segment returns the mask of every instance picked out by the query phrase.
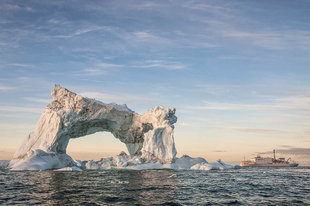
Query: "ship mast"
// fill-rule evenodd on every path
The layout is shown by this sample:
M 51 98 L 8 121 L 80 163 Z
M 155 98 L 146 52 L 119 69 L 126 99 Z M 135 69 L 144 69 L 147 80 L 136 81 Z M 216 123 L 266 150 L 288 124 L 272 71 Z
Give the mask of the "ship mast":
M 273 151 L 274 155 L 274 160 L 276 160 L 275 152 L 275 148 Z

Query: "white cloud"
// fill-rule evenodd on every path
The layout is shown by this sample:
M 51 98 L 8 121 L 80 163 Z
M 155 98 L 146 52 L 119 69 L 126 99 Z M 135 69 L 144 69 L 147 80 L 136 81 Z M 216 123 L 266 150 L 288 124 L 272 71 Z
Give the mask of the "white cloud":
M 262 128 L 258 128 L 242 127 L 225 127 L 225 129 L 230 130 L 242 132 L 257 133 L 264 133 L 277 132 L 281 132 L 278 130 L 270 129 Z
M 268 99 L 272 101 L 273 102 L 266 104 L 252 104 L 234 103 L 230 103 L 214 102 L 204 101 L 205 104 L 200 106 L 191 106 L 187 107 L 190 109 L 199 110 L 255 110 L 260 111 L 281 110 L 310 110 L 310 97 L 296 96 L 293 96 L 289 97 L 278 98 Z
M 16 88 L 7 86 L 0 85 L 0 92 L 2 91 L 6 91 L 13 90 Z
M 135 65 L 133 65 L 130 67 L 137 68 L 147 68 L 145 69 L 151 68 L 155 68 L 172 70 L 185 69 L 186 67 L 185 65 L 177 62 L 172 62 L 160 60 L 148 60 L 146 61 L 145 61 Z
M 77 29 L 74 31 L 69 32 L 52 36 L 49 37 L 52 37 L 62 39 L 66 39 L 82 35 L 88 33 L 98 31 L 102 31 L 111 32 L 115 31 L 116 28 L 107 26 L 101 26 L 94 25 L 90 26 L 85 26 L 87 27 Z M 68 23 L 67 21 L 66 24 Z
M 106 63 L 103 62 L 98 64 L 95 66 L 106 68 L 120 68 L 125 66 L 120 64 Z
M 83 70 L 76 73 L 77 76 L 100 76 L 105 74 L 107 73 L 103 70 L 98 68 L 87 68 Z
M 10 66 L 21 67 L 33 67 L 33 65 L 27 64 L 14 63 L 10 63 L 6 65 Z
M 304 148 L 290 147 L 292 148 L 282 149 L 278 149 L 277 148 L 276 153 L 292 155 L 304 156 L 309 158 L 310 156 L 310 148 Z M 272 151 L 267 151 L 269 152 L 263 152 L 258 154 L 272 154 Z
M 175 44 L 174 40 L 169 37 L 163 37 L 159 32 L 149 31 L 138 31 L 130 32 L 123 30 L 122 29 L 118 35 L 119 38 L 123 40 L 129 45 L 133 47 L 142 46 L 140 45 L 148 46 L 153 48 L 156 47 L 161 47 L 159 48 L 176 45 Z
M 36 11 L 32 8 L 28 6 L 24 6 L 16 4 L 12 4 L 11 2 L 9 3 L 4 3 L 2 2 L 1 4 L 0 11 L 4 12 L 9 11 L 23 11 L 34 12 Z
M 176 124 L 177 126 L 184 127 L 189 127 L 194 125 L 192 123 L 184 122 L 179 122 L 179 120 Z
M 157 37 L 156 36 L 151 34 L 152 33 L 144 32 L 133 32 L 133 34 L 139 39 L 143 39 L 141 40 L 146 39 L 156 39 Z
M 47 99 L 37 98 L 26 97 L 25 99 L 32 102 L 44 103 L 48 103 L 52 101 L 51 99 Z
M 42 107 L 41 109 L 39 108 L 24 107 L 10 106 L 0 106 L 0 111 L 9 112 L 22 112 L 37 113 L 42 113 L 43 111 Z
M 102 62 L 97 64 L 96 64 L 91 67 L 86 68 L 75 73 L 75 75 L 80 76 L 99 76 L 107 74 L 108 70 L 111 69 L 115 69 L 125 67 L 125 65 L 117 64 Z
M 29 124 L 21 124 L 11 123 L 13 124 L 5 123 L 0 123 L 0 127 L 3 131 L 3 129 L 9 130 L 22 129 L 33 129 L 35 125 Z

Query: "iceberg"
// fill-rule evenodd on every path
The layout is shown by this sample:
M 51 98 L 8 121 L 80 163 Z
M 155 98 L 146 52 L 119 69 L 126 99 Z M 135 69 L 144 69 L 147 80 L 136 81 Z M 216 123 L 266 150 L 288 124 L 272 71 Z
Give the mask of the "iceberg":
M 177 158 L 177 153 L 174 140 L 174 125 L 177 121 L 174 108 L 165 108 L 162 106 L 157 106 L 142 115 L 136 113 L 125 105 L 120 105 L 113 103 L 107 104 L 97 100 L 83 97 L 68 90 L 56 84 L 50 93 L 53 98 L 52 102 L 47 105 L 38 122 L 34 131 L 31 132 L 14 155 L 13 159 L 8 163 L 0 164 L 13 170 L 49 170 L 62 171 L 103 170 L 116 168 L 121 169 L 143 170 L 148 169 L 170 169 L 179 170 L 188 169 L 197 170 L 230 169 L 235 167 L 219 161 L 214 163 L 209 163 L 203 158 L 193 158 L 187 155 Z M 98 161 L 91 160 L 87 161 L 73 160 L 66 152 L 67 147 L 71 138 L 77 138 L 102 131 L 111 132 L 114 136 L 126 145 L 129 154 L 122 152 L 115 157 L 103 158 Z
M 114 136 L 126 145 L 130 156 L 139 156 L 146 162 L 158 162 L 162 164 L 167 164 L 175 162 L 176 150 L 174 140 L 174 124 L 177 120 L 174 107 L 166 109 L 162 106 L 158 106 L 142 115 L 136 113 L 129 109 L 126 105 L 108 104 L 96 100 L 83 97 L 64 88 L 59 85 L 55 85 L 51 93 L 53 101 L 47 105 L 38 122 L 34 131 L 30 133 L 24 142 L 16 152 L 9 166 L 12 170 L 34 170 L 57 169 L 67 167 L 77 166 L 77 163 L 70 156 L 66 154 L 66 148 L 71 138 L 77 138 L 98 132 L 103 131 L 111 132 Z M 119 163 L 121 165 L 122 159 L 120 156 Z

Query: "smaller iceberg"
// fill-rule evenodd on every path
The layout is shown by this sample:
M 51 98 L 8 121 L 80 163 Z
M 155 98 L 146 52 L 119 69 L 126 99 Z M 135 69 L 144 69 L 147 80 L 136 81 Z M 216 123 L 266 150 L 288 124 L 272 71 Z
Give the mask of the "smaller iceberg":
M 212 163 L 202 163 L 204 162 L 196 164 L 193 166 L 189 168 L 192 170 L 217 170 L 234 169 L 238 169 L 241 167 L 237 165 L 233 166 L 235 165 L 230 165 L 226 164 L 220 160 L 216 161 L 218 162 Z
M 207 164 L 208 163 L 205 159 L 200 157 L 196 158 L 193 158 L 187 155 L 184 155 L 180 158 L 176 158 L 176 160 L 174 164 L 176 168 L 176 169 L 180 170 L 184 169 L 188 169 L 197 164 L 203 163 Z

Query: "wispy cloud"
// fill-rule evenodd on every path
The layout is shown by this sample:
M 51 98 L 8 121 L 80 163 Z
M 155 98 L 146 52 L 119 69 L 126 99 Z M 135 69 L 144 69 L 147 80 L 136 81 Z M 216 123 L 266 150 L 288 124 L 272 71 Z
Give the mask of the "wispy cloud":
M 139 47 L 142 45 L 146 46 L 151 48 L 160 47 L 160 48 L 173 46 L 175 44 L 173 40 L 168 36 L 169 37 L 164 37 L 163 35 L 158 32 L 150 31 L 137 31 L 131 32 L 124 30 L 121 31 L 122 36 L 118 35 L 118 37 L 126 42 L 126 44 L 130 45 L 132 47 Z
M 223 153 L 227 151 L 221 150 L 215 150 L 211 152 L 219 153 Z
M 276 149 L 276 153 L 282 154 L 293 155 L 304 156 L 310 158 L 310 148 L 304 148 L 294 147 L 290 147 L 292 148 L 284 149 Z M 272 154 L 272 151 L 267 151 L 269 152 L 263 152 L 258 154 Z
M 98 68 L 86 68 L 81 71 L 79 71 L 74 75 L 81 76 L 101 76 L 107 73 L 106 72 L 106 71 L 102 69 Z
M 9 65 L 7 66 L 21 67 L 25 67 L 29 68 L 30 67 L 35 67 L 32 65 L 28 64 L 14 63 L 10 63 L 6 65 Z
M 281 110 L 310 110 L 310 97 L 306 96 L 307 97 L 301 96 L 294 96 L 292 97 L 274 98 L 268 100 L 273 102 L 272 103 L 260 104 L 256 104 L 234 103 L 229 103 L 215 102 L 205 101 L 203 106 L 191 106 L 187 107 L 190 109 L 197 110 L 255 110 L 260 111 Z
M 281 145 L 278 147 L 289 149 L 289 148 L 293 148 L 293 146 L 289 145 Z
M 9 112 L 22 112 L 37 113 L 42 113 L 43 111 L 44 110 L 39 108 L 25 107 L 9 106 L 0 106 L 0 111 Z
M 125 65 L 117 64 L 102 62 L 100 64 L 99 62 L 96 66 L 103 68 L 120 68 L 125 67 Z
M 125 65 L 110 63 L 105 62 L 101 62 L 96 64 L 95 64 L 91 67 L 86 68 L 76 72 L 75 75 L 78 76 L 101 76 L 107 74 L 108 72 L 109 71 L 125 67 Z
M 48 103 L 52 101 L 51 99 L 47 99 L 37 98 L 26 97 L 25 99 L 32 102 L 44 103 Z
M 13 124 L 5 123 L 0 123 L 0 128 L 8 130 L 21 129 L 33 129 L 35 125 L 29 124 L 21 124 L 11 123 Z
M 258 128 L 242 127 L 227 127 L 224 129 L 230 130 L 242 132 L 255 133 L 267 133 L 276 132 L 280 132 L 282 131 L 272 129 Z
M 175 124 L 178 126 L 183 127 L 187 127 L 192 126 L 192 124 L 187 122 L 179 122 L 179 121 Z
M 63 39 L 66 39 L 82 35 L 87 33 L 99 31 L 103 31 L 110 32 L 115 30 L 115 28 L 106 26 L 102 26 L 92 25 L 93 26 L 89 26 L 79 29 L 78 29 L 74 31 L 69 33 L 65 33 L 52 36 L 51 37 Z
M 251 46 L 249 45 L 275 50 L 289 50 L 293 48 L 298 48 L 310 51 L 310 32 L 307 30 L 284 28 L 266 27 L 266 25 L 263 26 L 260 22 L 243 14 L 243 12 L 235 7 L 232 7 L 229 3 L 220 5 L 221 4 L 217 4 L 189 2 L 183 5 L 186 8 L 205 12 L 209 15 L 202 15 L 190 13 L 189 17 L 190 17 L 192 21 L 199 22 L 207 26 L 205 32 L 215 41 L 218 46 L 222 44 L 218 40 L 220 36 L 223 39 L 234 39 L 233 43 L 236 43 Z M 244 25 L 255 25 L 255 29 L 245 27 Z
M 11 2 L 8 3 L 1 3 L 0 11 L 20 11 L 35 12 L 35 9 L 31 8 L 33 7 L 27 6 L 16 4 L 14 4 Z
M 0 85 L 0 93 L 2 91 L 6 91 L 13 90 L 16 88 L 14 87 L 6 86 Z
M 227 37 L 238 39 L 242 41 L 248 40 L 254 45 L 272 49 L 288 49 L 291 47 L 291 43 L 294 42 L 294 47 L 298 46 L 299 47 L 309 49 L 310 43 L 310 32 L 304 31 L 288 30 L 280 31 L 270 30 L 254 31 L 250 31 L 231 29 L 227 29 L 222 31 L 222 36 Z
M 174 70 L 185 69 L 186 67 L 187 66 L 178 62 L 172 62 L 160 60 L 148 60 L 146 61 L 145 61 L 135 65 L 133 65 L 130 67 L 137 68 L 143 68 L 147 69 L 156 68 L 163 69 Z

